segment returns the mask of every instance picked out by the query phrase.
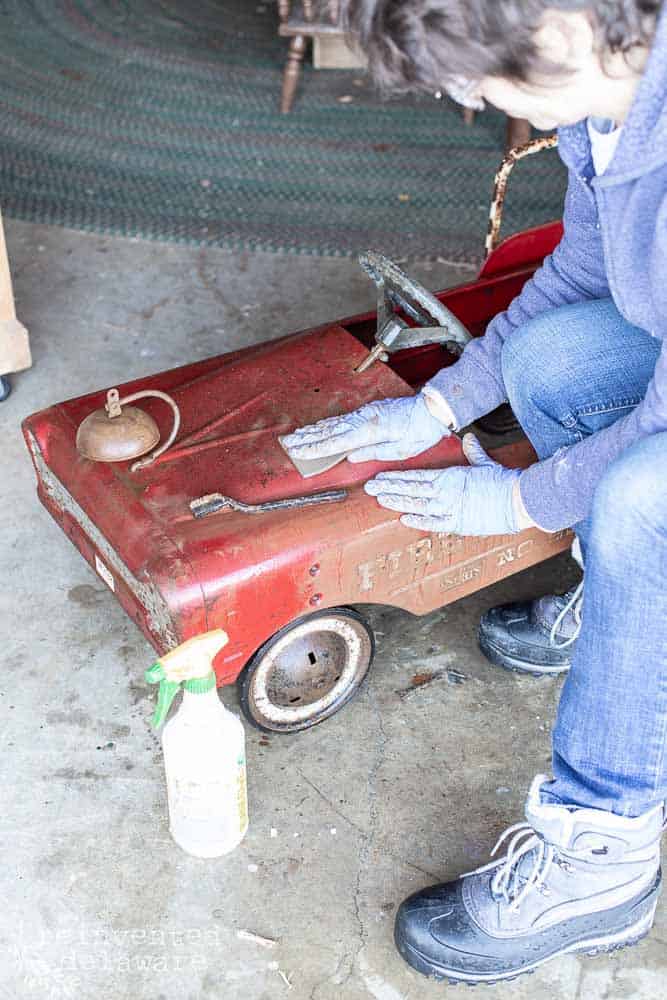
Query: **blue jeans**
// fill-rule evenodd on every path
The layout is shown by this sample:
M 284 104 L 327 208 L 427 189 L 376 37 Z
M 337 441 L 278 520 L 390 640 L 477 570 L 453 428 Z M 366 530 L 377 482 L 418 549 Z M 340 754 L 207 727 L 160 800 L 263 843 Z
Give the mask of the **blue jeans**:
M 638 815 L 667 797 L 667 432 L 652 435 L 627 448 L 609 467 L 598 485 L 589 517 L 574 528 L 582 543 L 585 565 L 582 627 L 562 693 L 553 739 L 553 782 L 543 787 L 543 801 L 598 808 L 630 816 Z M 510 336 L 503 351 L 503 374 L 510 404 L 540 458 L 549 457 L 558 449 L 577 442 L 623 417 L 643 399 L 659 354 L 660 342 L 625 321 L 610 299 L 557 308 L 527 323 Z

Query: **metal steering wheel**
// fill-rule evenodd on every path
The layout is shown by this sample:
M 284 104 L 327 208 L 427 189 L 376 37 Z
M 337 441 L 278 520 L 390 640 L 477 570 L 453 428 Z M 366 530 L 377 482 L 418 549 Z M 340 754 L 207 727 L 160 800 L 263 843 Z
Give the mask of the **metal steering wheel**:
M 458 355 L 471 339 L 471 335 L 459 319 L 430 292 L 403 272 L 394 262 L 374 251 L 368 251 L 359 256 L 360 265 L 377 286 L 378 296 L 376 341 L 377 345 L 357 371 L 363 371 L 388 352 L 439 343 Z M 396 315 L 400 310 L 423 329 L 409 327 Z

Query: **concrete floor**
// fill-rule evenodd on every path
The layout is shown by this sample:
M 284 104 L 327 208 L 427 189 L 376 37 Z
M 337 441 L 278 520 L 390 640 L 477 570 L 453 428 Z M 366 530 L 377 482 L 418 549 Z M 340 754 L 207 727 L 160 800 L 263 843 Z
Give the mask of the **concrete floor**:
M 378 635 L 378 654 L 369 686 L 344 712 L 306 735 L 265 739 L 247 730 L 251 824 L 248 836 L 233 856 L 209 863 L 190 858 L 176 849 L 167 832 L 160 742 L 147 724 L 156 693 L 142 682 L 153 651 L 36 501 L 33 472 L 18 429 L 24 415 L 62 398 L 315 324 L 372 304 L 372 290 L 353 261 L 234 254 L 106 238 L 11 222 L 6 225 L 20 315 L 31 332 L 35 367 L 15 380 L 14 394 L 0 408 L 3 531 L 0 540 L 4 585 L 1 592 L 4 773 L 0 931 L 0 997 L 146 1000 L 340 1000 L 416 1000 L 453 995 L 453 989 L 426 982 L 404 965 L 392 946 L 393 911 L 407 893 L 485 862 L 498 832 L 520 817 L 530 777 L 549 765 L 549 734 L 560 682 L 525 680 L 490 667 L 475 648 L 475 626 L 482 610 L 493 603 L 568 585 L 574 566 L 565 556 L 420 620 L 380 607 L 371 615 Z M 651 939 L 615 957 L 563 959 L 531 977 L 484 992 L 490 998 L 611 1000 L 665 995 L 667 912 L 663 904 Z M 436 667 L 456 668 L 450 677 L 401 698 L 415 672 Z M 467 274 L 436 265 L 411 269 L 432 288 L 459 280 Z M 272 952 L 237 938 L 243 928 L 280 941 Z M 236 706 L 235 690 L 228 689 L 224 702 Z

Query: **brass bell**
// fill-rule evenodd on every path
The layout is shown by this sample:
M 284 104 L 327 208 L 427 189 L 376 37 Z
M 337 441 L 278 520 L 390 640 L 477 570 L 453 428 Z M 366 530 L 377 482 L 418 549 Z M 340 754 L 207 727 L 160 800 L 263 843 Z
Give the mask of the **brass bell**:
M 157 390 L 144 390 L 120 399 L 118 389 L 108 390 L 105 407 L 92 412 L 82 422 L 77 430 L 76 443 L 78 452 L 90 461 L 110 463 L 130 461 L 152 451 L 148 457 L 132 465 L 131 472 L 150 464 L 173 443 L 180 425 L 180 412 L 174 400 L 168 395 Z M 155 448 L 160 439 L 160 432 L 154 419 L 143 410 L 126 404 L 147 397 L 158 397 L 170 405 L 174 414 L 174 423 L 170 434 L 162 446 Z

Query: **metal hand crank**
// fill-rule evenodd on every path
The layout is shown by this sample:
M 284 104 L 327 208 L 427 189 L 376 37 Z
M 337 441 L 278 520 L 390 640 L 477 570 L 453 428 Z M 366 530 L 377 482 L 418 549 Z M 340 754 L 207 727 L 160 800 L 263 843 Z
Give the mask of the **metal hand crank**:
M 189 506 L 195 518 L 201 518 L 225 509 L 229 509 L 248 514 L 254 514 L 287 509 L 295 509 L 318 504 L 341 502 L 348 496 L 347 490 L 339 489 L 303 496 L 272 501 L 268 501 L 260 504 L 247 504 L 220 493 L 215 493 L 207 495 L 192 501 Z

